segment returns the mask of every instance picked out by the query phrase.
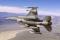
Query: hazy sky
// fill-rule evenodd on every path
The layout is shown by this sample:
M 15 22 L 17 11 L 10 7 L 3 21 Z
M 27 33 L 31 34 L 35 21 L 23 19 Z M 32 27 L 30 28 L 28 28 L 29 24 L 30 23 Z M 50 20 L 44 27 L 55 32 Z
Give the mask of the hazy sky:
M 53 15 L 60 16 L 60 0 L 0 0 L 0 12 L 6 12 L 17 13 L 26 13 L 25 8 L 26 7 L 32 6 L 36 6 L 39 7 L 38 12 L 39 14 L 44 15 Z M 23 11 L 24 11 L 25 12 L 23 12 Z

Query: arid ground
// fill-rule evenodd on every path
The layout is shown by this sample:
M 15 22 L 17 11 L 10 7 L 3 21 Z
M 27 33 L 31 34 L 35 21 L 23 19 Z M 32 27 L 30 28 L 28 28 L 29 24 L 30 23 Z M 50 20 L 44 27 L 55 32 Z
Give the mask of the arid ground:
M 8 24 L 3 23 L 5 24 L 0 24 L 0 40 L 60 40 L 60 24 L 59 23 L 57 24 L 53 24 L 52 26 L 52 30 L 53 31 L 49 32 L 42 26 L 40 28 L 42 34 L 35 34 L 29 31 L 32 29 L 24 28 L 25 26 L 20 24 L 14 23 L 6 23 Z

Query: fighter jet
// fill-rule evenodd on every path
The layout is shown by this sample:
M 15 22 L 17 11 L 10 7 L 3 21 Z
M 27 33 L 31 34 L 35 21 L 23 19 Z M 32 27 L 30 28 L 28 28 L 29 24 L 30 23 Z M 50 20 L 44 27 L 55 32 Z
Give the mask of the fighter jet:
M 32 26 L 32 30 L 33 29 L 35 33 L 42 33 L 40 31 L 40 27 L 36 26 L 39 25 L 40 25 L 44 26 L 47 31 L 51 32 L 52 28 L 51 26 L 52 24 L 51 20 L 51 16 L 47 16 L 43 19 L 45 20 L 40 20 L 40 18 L 38 18 L 38 13 L 37 8 L 39 7 L 27 7 L 31 9 L 26 11 L 30 11 L 29 12 L 26 16 L 22 16 L 10 17 L 7 18 L 11 19 L 17 19 L 17 22 L 23 23 L 26 27 L 30 27 Z M 28 26 L 26 26 L 26 25 L 27 25 Z

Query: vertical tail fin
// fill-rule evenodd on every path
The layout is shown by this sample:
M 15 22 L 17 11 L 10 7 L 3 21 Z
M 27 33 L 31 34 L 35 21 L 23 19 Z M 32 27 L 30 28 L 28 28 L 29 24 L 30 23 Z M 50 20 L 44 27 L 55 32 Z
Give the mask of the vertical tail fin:
M 27 15 L 28 16 L 36 16 L 37 14 L 37 7 L 29 7 L 27 8 L 31 8 L 31 9 Z

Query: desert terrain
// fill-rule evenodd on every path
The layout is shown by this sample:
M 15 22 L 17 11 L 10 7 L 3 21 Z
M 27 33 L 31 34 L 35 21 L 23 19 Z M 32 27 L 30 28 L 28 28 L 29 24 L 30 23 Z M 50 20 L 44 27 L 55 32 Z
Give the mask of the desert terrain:
M 60 23 L 58 22 L 59 23 L 54 23 L 53 21 L 52 30 L 51 32 L 48 32 L 42 25 L 40 28 L 42 34 L 35 34 L 31 32 L 30 33 L 31 29 L 25 28 L 24 29 L 25 26 L 17 23 L 15 22 L 5 22 L 7 21 L 1 23 L 0 21 L 0 40 L 59 40 L 60 38 Z

